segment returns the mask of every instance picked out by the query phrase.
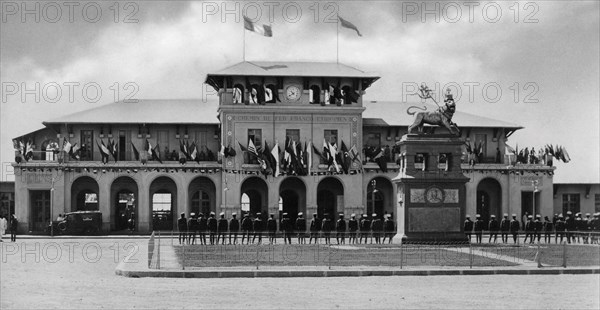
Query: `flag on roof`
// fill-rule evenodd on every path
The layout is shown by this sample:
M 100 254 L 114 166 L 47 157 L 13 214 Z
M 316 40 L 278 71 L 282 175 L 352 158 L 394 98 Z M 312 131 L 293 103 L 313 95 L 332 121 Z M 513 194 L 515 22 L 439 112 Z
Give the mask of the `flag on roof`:
M 259 34 L 266 37 L 272 37 L 272 30 L 271 26 L 263 24 L 259 24 L 252 21 L 252 20 L 245 16 L 243 16 L 244 20 L 244 27 L 245 29 Z
M 339 16 L 338 17 L 340 21 L 342 27 L 354 30 L 357 32 L 358 36 L 362 36 L 358 29 L 355 25 Z
M 280 172 L 279 161 L 279 146 L 277 141 L 275 144 L 275 145 L 271 151 L 271 154 L 273 158 L 275 165 L 274 163 L 274 168 L 273 173 L 274 177 L 275 177 L 279 176 Z
M 312 166 L 312 143 L 311 141 L 307 141 L 309 142 L 305 143 L 305 147 L 304 151 L 306 167 L 306 174 L 309 175 L 310 175 L 311 170 Z

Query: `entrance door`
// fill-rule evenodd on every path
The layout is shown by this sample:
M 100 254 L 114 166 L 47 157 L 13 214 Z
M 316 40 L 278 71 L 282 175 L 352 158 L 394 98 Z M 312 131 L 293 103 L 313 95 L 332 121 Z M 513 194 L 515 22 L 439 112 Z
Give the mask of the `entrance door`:
M 485 222 L 489 221 L 490 211 L 490 197 L 488 193 L 484 191 L 477 191 L 477 198 L 476 213 L 481 215 L 481 219 Z
M 539 213 L 539 203 L 540 197 L 539 192 L 535 192 L 535 208 L 534 205 L 534 199 L 533 192 L 522 192 L 521 203 L 521 207 L 522 215 L 524 215 L 526 211 L 529 215 L 534 215 Z
M 170 192 L 162 193 L 159 192 L 154 194 L 152 198 L 153 208 L 153 230 L 173 230 L 174 226 L 173 223 L 172 200 L 172 195 Z
M 30 191 L 31 223 L 32 227 L 30 228 L 34 231 L 43 231 L 48 226 L 51 219 L 50 216 L 50 190 L 41 190 L 39 191 Z
M 134 212 L 134 208 L 135 194 L 131 192 L 127 191 L 123 191 L 116 194 L 115 209 L 115 230 L 123 230 L 128 229 L 128 222 L 131 218 L 135 222 Z
M 322 190 L 318 192 L 317 197 L 318 213 L 318 217 L 322 219 L 324 216 L 324 214 L 329 214 L 329 218 L 335 218 L 336 205 L 337 203 L 336 199 L 336 195 L 332 192 L 328 190 Z

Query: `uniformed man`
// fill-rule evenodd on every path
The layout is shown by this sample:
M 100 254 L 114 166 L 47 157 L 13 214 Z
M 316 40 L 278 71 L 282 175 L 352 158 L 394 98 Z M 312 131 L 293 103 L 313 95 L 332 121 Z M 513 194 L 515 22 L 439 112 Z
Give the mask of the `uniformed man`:
M 551 221 L 550 220 L 548 216 L 545 216 L 543 226 L 545 243 L 551 243 L 551 234 L 553 230 L 553 222 Z
M 489 222 L 488 227 L 490 233 L 488 243 L 491 243 L 492 238 L 494 239 L 494 243 L 498 242 L 497 241 L 497 238 L 498 232 L 500 228 L 499 222 L 496 220 L 496 216 L 495 215 L 491 215 L 490 218 L 491 218 Z
M 325 213 L 324 216 L 321 227 L 321 231 L 325 240 L 325 244 L 330 244 L 331 240 L 330 234 L 333 229 L 333 225 L 328 213 Z
M 280 230 L 283 232 L 284 243 L 286 244 L 290 244 L 291 246 L 291 238 L 293 231 L 293 226 L 287 212 L 282 214 L 283 218 L 281 224 Z
M 520 224 L 516 217 L 516 214 L 512 214 L 512 219 L 510 222 L 510 231 L 513 237 L 513 241 L 515 244 L 518 243 L 519 233 Z
M 218 244 L 218 240 L 216 240 L 216 236 L 218 227 L 218 223 L 214 212 L 210 212 L 210 215 L 207 223 L 209 234 L 209 240 L 211 245 L 215 245 L 215 240 Z
M 188 244 L 192 244 L 192 245 L 196 243 L 196 235 L 199 231 L 199 225 L 198 220 L 194 212 L 190 213 L 190 218 L 188 221 L 188 229 L 189 233 L 188 238 Z
M 392 218 L 392 214 L 386 214 L 386 218 L 384 222 L 384 234 L 383 243 L 385 243 L 385 239 L 387 236 L 388 240 L 389 245 L 390 244 L 392 243 L 392 239 L 394 236 L 395 228 L 395 224 Z
M 186 241 L 186 236 L 188 232 L 187 220 L 184 212 L 182 212 L 179 219 L 178 220 L 177 224 L 178 222 L 179 237 L 178 235 L 179 244 L 185 243 Z
M 337 244 L 340 244 L 340 240 L 341 240 L 341 244 L 345 244 L 346 225 L 346 221 L 344 219 L 344 214 L 339 214 L 339 218 L 336 223 L 336 240 Z
M 313 219 L 311 220 L 310 227 L 310 234 L 309 243 L 310 245 L 314 237 L 315 243 L 316 244 L 318 244 L 318 240 L 319 232 L 321 228 L 321 222 L 319 218 L 317 217 L 317 213 L 313 213 Z
M 573 237 L 573 233 L 575 230 L 575 220 L 571 211 L 568 211 L 565 220 L 566 238 L 568 243 L 570 244 Z
M 207 243 L 206 238 L 206 234 L 208 227 L 207 220 L 206 216 L 202 213 L 199 213 L 198 223 L 199 233 L 199 238 L 202 245 L 206 245 Z
M 253 237 L 252 243 L 254 243 L 256 238 L 258 237 L 258 244 L 260 245 L 262 241 L 262 236 L 264 229 L 264 225 L 261 218 L 262 214 L 259 212 L 260 213 L 256 213 L 256 217 L 253 223 L 254 236 Z
M 381 239 L 383 232 L 383 222 L 379 216 L 375 213 L 372 215 L 374 220 L 372 222 L 372 232 L 374 236 L 376 243 L 377 244 L 381 244 Z
M 220 219 L 218 221 L 217 234 L 218 232 L 217 238 L 217 242 L 215 243 L 219 244 L 219 239 L 221 240 L 221 244 L 225 246 L 225 236 L 227 232 L 228 226 L 228 222 L 225 218 L 225 213 L 221 211 L 220 215 Z
M 368 238 L 370 236 L 371 228 L 371 222 L 366 214 L 363 214 L 363 217 L 360 223 L 359 230 L 360 228 L 360 237 L 359 242 L 360 244 L 364 238 L 364 243 L 367 244 Z
M 538 244 L 540 243 L 541 235 L 543 228 L 543 224 L 541 221 L 541 215 L 539 214 L 537 214 L 534 222 L 535 238 L 536 239 Z
M 482 235 L 484 228 L 484 223 L 481 218 L 481 216 L 480 214 L 476 214 L 476 220 L 474 224 L 474 229 L 477 243 L 482 243 Z
M 558 243 L 558 239 L 560 236 L 560 244 L 561 242 L 562 244 L 564 235 L 565 235 L 566 225 L 565 221 L 563 220 L 563 216 L 564 215 L 560 214 L 558 215 L 558 219 L 555 225 L 555 243 Z
M 232 218 L 229 222 L 229 243 L 231 246 L 232 242 L 232 236 L 233 238 L 233 245 L 237 245 L 237 238 L 240 227 L 240 224 L 238 219 L 236 218 L 237 214 L 238 213 L 234 212 L 232 214 Z
M 471 237 L 473 229 L 473 225 L 474 225 L 473 221 L 470 219 L 470 215 L 466 215 L 466 218 L 463 226 L 464 230 L 464 232 L 469 242 L 471 242 Z
M 600 212 L 596 212 L 598 213 L 594 213 L 593 218 L 590 225 L 591 227 L 592 232 L 591 239 L 591 244 L 597 244 L 599 243 L 599 239 L 600 227 Z
M 592 219 L 589 217 L 591 216 L 590 213 L 586 213 L 586 217 L 587 218 L 583 219 L 583 227 L 582 231 L 583 241 L 584 244 L 588 244 L 589 242 L 590 237 L 592 228 Z
M 348 223 L 349 239 L 349 243 L 352 244 L 356 244 L 356 240 L 358 228 L 358 222 L 355 217 L 357 216 L 355 214 L 351 214 L 351 218 Z
M 275 244 L 276 235 L 277 229 L 277 223 L 275 219 L 274 218 L 274 214 L 271 213 L 266 223 L 267 227 L 269 242 L 271 244 Z
M 251 219 L 250 218 L 248 213 L 245 214 L 241 224 L 242 230 L 242 245 L 244 244 L 244 240 L 247 239 L 247 244 L 251 243 L 250 242 L 250 233 L 253 229 L 253 223 Z
M 534 234 L 535 230 L 534 228 L 535 228 L 532 215 L 528 215 L 526 224 L 525 225 L 525 232 L 526 234 L 524 239 L 524 243 L 526 243 L 529 237 L 530 244 L 533 243 Z
M 298 244 L 305 244 L 306 226 L 306 220 L 307 219 L 303 218 L 303 213 L 299 212 L 295 223 L 295 227 L 297 234 Z
M 500 228 L 502 241 L 503 243 L 507 243 L 508 241 L 508 234 L 510 227 L 510 220 L 508 219 L 508 215 L 506 212 L 504 215 L 503 213 L 503 218 L 500 223 Z

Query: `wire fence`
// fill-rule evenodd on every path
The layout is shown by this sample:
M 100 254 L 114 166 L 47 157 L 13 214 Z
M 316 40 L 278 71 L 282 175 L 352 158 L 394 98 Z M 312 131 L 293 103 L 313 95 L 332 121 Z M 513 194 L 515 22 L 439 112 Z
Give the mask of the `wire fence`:
M 521 266 L 536 267 L 600 266 L 600 248 L 599 244 L 569 244 L 564 239 L 562 243 L 525 243 L 518 237 L 516 243 L 425 242 L 396 244 L 390 243 L 349 243 L 339 244 L 335 241 L 327 243 L 320 239 L 317 244 L 307 238 L 305 243 L 288 243 L 278 236 L 272 239 L 265 235 L 260 242 L 249 243 L 241 244 L 240 236 L 230 244 L 228 236 L 217 244 L 215 238 L 210 245 L 210 236 L 190 240 L 187 234 L 180 235 L 172 231 L 157 231 L 152 234 L 148 243 L 149 269 L 179 269 L 188 270 L 214 268 L 266 269 L 276 267 L 301 268 L 306 266 L 325 267 L 329 269 L 355 267 L 432 268 L 443 268 L 516 267 Z

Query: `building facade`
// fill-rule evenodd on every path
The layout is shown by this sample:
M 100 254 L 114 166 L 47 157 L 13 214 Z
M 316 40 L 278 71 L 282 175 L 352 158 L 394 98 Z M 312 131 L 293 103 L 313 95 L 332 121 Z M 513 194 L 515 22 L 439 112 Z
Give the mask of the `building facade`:
M 82 210 L 102 211 L 104 232 L 125 230 L 128 218 L 134 220 L 136 230 L 141 233 L 159 229 L 173 229 L 178 213 L 224 213 L 229 218 L 233 212 L 268 215 L 286 212 L 294 217 L 300 212 L 333 217 L 338 214 L 392 214 L 397 222 L 403 214 L 395 214 L 398 198 L 392 180 L 401 173 L 396 145 L 413 121 L 405 112 L 411 104 L 396 102 L 365 102 L 363 97 L 367 90 L 379 77 L 342 64 L 330 63 L 264 62 L 243 62 L 207 76 L 206 83 L 219 92 L 218 102 L 195 100 L 143 100 L 128 103 L 120 102 L 46 121 L 42 129 L 14 139 L 26 146 L 15 153 L 15 211 L 20 220 L 20 229 L 25 232 L 39 232 L 60 213 Z M 461 112 L 459 101 L 454 120 L 461 129 L 461 137 L 471 146 L 478 145 L 478 154 L 469 154 L 466 145 L 461 167 L 467 178 L 465 207 L 468 214 L 481 214 L 484 221 L 491 215 L 535 213 L 553 214 L 553 167 L 544 161 L 536 164 L 517 163 L 514 155 L 506 153 L 505 143 L 510 135 L 523 127 L 507 122 L 480 117 Z M 325 147 L 337 150 L 339 166 L 332 165 Z M 425 127 L 427 135 L 446 129 Z M 443 166 L 429 165 L 436 171 L 443 177 Z

